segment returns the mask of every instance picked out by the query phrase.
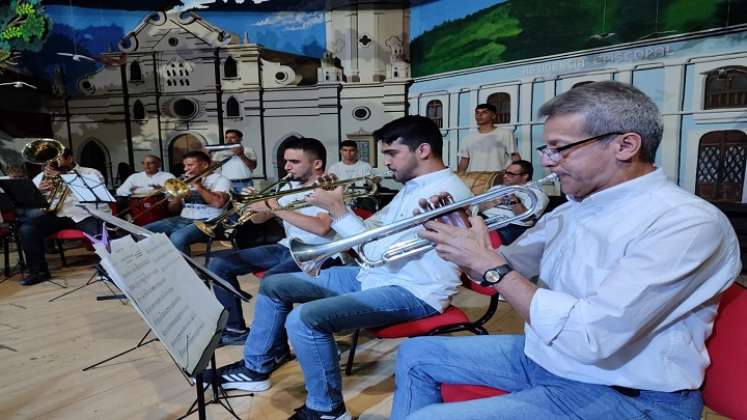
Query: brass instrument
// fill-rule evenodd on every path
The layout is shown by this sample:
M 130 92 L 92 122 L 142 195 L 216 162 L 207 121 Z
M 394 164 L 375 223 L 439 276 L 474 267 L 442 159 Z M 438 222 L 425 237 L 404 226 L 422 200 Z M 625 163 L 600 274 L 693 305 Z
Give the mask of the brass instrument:
M 531 203 L 524 212 L 509 218 L 501 217 L 488 218 L 485 222 L 489 230 L 494 230 L 514 222 L 529 218 L 534 214 L 538 202 L 537 197 L 530 187 L 537 186 L 558 180 L 557 175 L 552 173 L 537 181 L 523 185 L 507 186 L 488 191 L 482 194 L 443 206 L 394 223 L 376 228 L 333 242 L 317 245 L 306 244 L 297 238 L 291 238 L 289 247 L 292 257 L 302 271 L 311 276 L 317 276 L 325 260 L 338 253 L 350 249 L 355 249 L 357 254 L 357 263 L 366 269 L 387 264 L 400 259 L 424 253 L 434 248 L 434 244 L 427 240 L 418 238 L 397 243 L 386 250 L 378 260 L 372 260 L 367 257 L 362 247 L 366 244 L 397 233 L 417 227 L 428 221 L 461 209 L 467 206 L 478 205 L 484 202 L 490 202 L 508 195 L 521 192 L 529 196 Z
M 240 194 L 233 197 L 234 206 L 219 216 L 211 220 L 195 222 L 196 227 L 210 237 L 214 237 L 216 228 L 221 224 L 226 230 L 230 230 L 249 221 L 256 212 L 248 208 L 252 204 L 270 199 L 277 199 L 284 196 L 292 195 L 320 188 L 331 190 L 341 186 L 347 187 L 361 181 L 367 183 L 364 191 L 346 191 L 343 196 L 344 200 L 348 201 L 358 198 L 374 195 L 378 189 L 379 176 L 366 176 L 329 182 L 322 182 L 307 186 L 283 191 L 267 192 L 280 184 L 288 183 L 289 175 L 274 184 L 261 191 L 244 195 Z M 291 211 L 310 206 L 304 199 L 299 199 L 275 210 Z M 238 219 L 232 222 L 229 217 L 238 213 Z
M 23 147 L 22 154 L 23 158 L 30 163 L 41 165 L 49 165 L 56 168 L 56 160 L 63 154 L 65 147 L 62 143 L 54 139 L 42 138 L 32 140 Z M 46 211 L 50 213 L 57 213 L 61 208 L 69 192 L 68 187 L 59 176 L 49 178 L 45 173 L 41 181 L 50 181 L 53 186 L 51 190 L 44 194 L 48 204 Z
M 199 174 L 190 176 L 183 175 L 181 178 L 172 178 L 165 181 L 161 191 L 169 198 L 178 199 L 184 198 L 190 191 L 190 184 L 196 181 L 206 177 L 222 167 L 230 158 L 228 158 L 218 162 L 212 163 L 209 167 Z

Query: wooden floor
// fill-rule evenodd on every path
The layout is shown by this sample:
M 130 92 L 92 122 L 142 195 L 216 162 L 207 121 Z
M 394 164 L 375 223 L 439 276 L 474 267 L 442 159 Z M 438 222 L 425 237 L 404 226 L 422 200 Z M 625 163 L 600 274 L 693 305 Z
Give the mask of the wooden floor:
M 181 416 L 193 401 L 195 393 L 158 342 L 151 343 L 98 368 L 84 372 L 80 369 L 136 345 L 147 328 L 132 308 L 117 301 L 97 301 L 96 296 L 110 293 L 102 283 L 95 283 L 54 302 L 48 300 L 87 281 L 92 274 L 96 256 L 79 248 L 66 253 L 72 266 L 62 270 L 56 255 L 48 256 L 53 272 L 68 289 L 48 283 L 27 287 L 20 286 L 18 274 L 0 284 L 0 419 L 168 419 Z M 357 353 L 354 374 L 343 379 L 345 402 L 350 412 L 361 419 L 386 419 L 389 413 L 393 388 L 393 369 L 398 340 L 374 340 L 364 337 Z M 253 397 L 234 398 L 230 400 L 241 419 L 286 419 L 295 408 L 303 404 L 305 396 L 302 376 L 298 363 L 293 361 L 272 374 L 273 388 Z M 494 333 L 521 333 L 522 323 L 507 304 L 503 302 L 487 328 Z M 474 315 L 482 311 L 487 298 L 463 291 L 455 300 L 458 305 Z M 242 346 L 231 346 L 217 350 L 218 364 L 234 362 L 241 357 Z M 232 417 L 219 406 L 208 406 L 208 418 L 227 419 Z M 258 283 L 252 275 L 240 278 L 244 289 L 255 295 Z M 338 337 L 338 343 L 345 361 L 351 337 Z M 245 306 L 246 319 L 252 318 L 253 301 Z M 721 418 L 706 411 L 703 417 L 712 420 Z

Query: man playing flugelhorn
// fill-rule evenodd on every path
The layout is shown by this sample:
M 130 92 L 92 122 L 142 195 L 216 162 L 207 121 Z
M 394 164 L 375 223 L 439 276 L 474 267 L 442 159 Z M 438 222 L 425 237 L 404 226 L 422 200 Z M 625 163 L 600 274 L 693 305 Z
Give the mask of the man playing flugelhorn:
M 459 269 L 431 251 L 390 265 L 363 269 L 356 266 L 333 267 L 322 271 L 318 278 L 313 278 L 303 273 L 292 273 L 267 276 L 262 280 L 255 308 L 255 316 L 244 350 L 243 360 L 221 368 L 217 372 L 208 371 L 206 381 L 217 375 L 224 388 L 262 391 L 270 388 L 270 374 L 276 366 L 276 356 L 287 349 L 286 341 L 290 339 L 301 366 L 308 394 L 305 405 L 298 409 L 292 418 L 350 419 L 343 400 L 339 358 L 333 334 L 341 331 L 380 326 L 426 317 L 444 310 L 459 284 Z M 374 132 L 387 167 L 392 171 L 395 179 L 405 184 L 389 205 L 367 220 L 371 225 L 383 225 L 411 216 L 414 210 L 419 209 L 419 200 L 446 189 L 458 200 L 469 197 L 471 192 L 442 162 L 443 141 L 440 130 L 430 119 L 418 116 L 408 116 L 391 122 Z M 333 219 L 332 228 L 341 236 L 346 237 L 368 229 L 368 224 L 350 212 L 343 202 L 343 188 L 332 190 L 317 189 L 306 200 L 312 204 L 327 209 Z M 376 256 L 393 244 L 414 237 L 416 228 L 367 244 L 366 252 Z
M 241 250 L 227 250 L 216 253 L 211 258 L 207 268 L 238 288 L 237 276 L 266 269 L 266 275 L 300 271 L 291 256 L 288 247 L 289 238 L 300 237 L 305 241 L 316 244 L 328 242 L 335 236 L 331 228 L 331 218 L 326 210 L 313 206 L 309 206 L 295 210 L 283 210 L 279 208 L 297 200 L 302 200 L 309 192 L 287 195 L 280 198 L 257 202 L 249 205 L 249 211 L 255 212 L 250 221 L 259 224 L 276 217 L 282 220 L 286 235 L 279 243 L 259 246 Z M 326 151 L 324 146 L 319 140 L 311 138 L 290 139 L 284 146 L 285 169 L 290 176 L 290 181 L 282 187 L 281 191 L 313 185 L 324 171 L 326 162 Z M 215 291 L 219 300 L 230 313 L 226 329 L 221 339 L 222 344 L 243 344 L 247 336 L 246 325 L 243 317 L 240 299 L 218 287 Z M 291 355 L 286 343 L 285 346 L 277 350 L 275 359 L 279 365 Z

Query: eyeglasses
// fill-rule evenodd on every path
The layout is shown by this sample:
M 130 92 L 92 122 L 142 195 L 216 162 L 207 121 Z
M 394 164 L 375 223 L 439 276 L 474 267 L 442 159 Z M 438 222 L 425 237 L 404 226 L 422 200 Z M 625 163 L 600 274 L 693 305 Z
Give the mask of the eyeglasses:
M 562 152 L 577 146 L 599 140 L 611 135 L 621 135 L 626 133 L 620 132 L 611 132 L 599 135 L 568 144 L 560 147 L 550 147 L 546 145 L 541 146 L 536 149 L 538 153 L 553 162 L 558 162 L 563 159 Z
M 527 174 L 525 173 L 515 173 L 508 171 L 504 171 L 504 176 L 506 175 L 517 176 L 521 176 Z

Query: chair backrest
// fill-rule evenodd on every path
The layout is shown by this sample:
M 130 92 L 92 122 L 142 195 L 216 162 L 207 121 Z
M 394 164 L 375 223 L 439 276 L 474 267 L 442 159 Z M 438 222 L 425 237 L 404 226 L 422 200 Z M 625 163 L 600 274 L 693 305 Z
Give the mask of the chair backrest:
M 747 392 L 747 328 L 747 289 L 736 282 L 722 296 L 717 316 L 714 323 L 713 332 L 706 344 L 711 361 L 711 365 L 707 369 L 702 391 L 705 405 L 719 414 L 735 419 L 747 419 L 747 404 L 744 399 Z
M 370 217 L 374 214 L 372 211 L 366 209 L 355 207 L 353 208 L 352 209 L 353 213 L 357 215 L 363 219 L 366 219 Z

